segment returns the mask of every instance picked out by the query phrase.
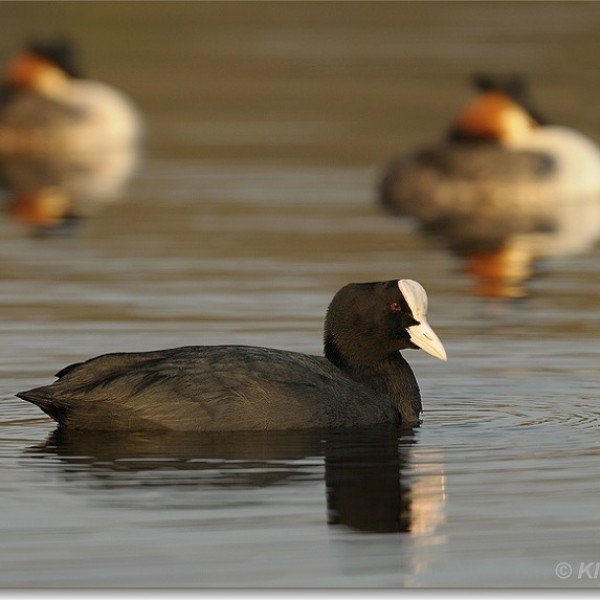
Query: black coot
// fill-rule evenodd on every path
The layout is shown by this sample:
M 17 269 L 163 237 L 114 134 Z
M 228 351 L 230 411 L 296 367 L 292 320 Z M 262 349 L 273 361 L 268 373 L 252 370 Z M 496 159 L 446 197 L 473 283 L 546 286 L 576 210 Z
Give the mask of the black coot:
M 347 427 L 380 424 L 417 424 L 421 410 L 419 386 L 410 367 L 399 351 L 408 348 L 420 348 L 441 359 L 446 360 L 445 348 L 426 321 L 427 295 L 420 283 L 402 278 L 398 281 L 352 284 L 346 285 L 334 296 L 326 315 L 324 337 L 324 357 L 267 348 L 236 345 L 226 346 L 193 346 L 139 353 L 112 353 L 68 366 L 56 374 L 58 380 L 50 385 L 19 393 L 19 397 L 35 404 L 62 426 L 80 429 L 122 431 L 149 430 L 212 431 Z

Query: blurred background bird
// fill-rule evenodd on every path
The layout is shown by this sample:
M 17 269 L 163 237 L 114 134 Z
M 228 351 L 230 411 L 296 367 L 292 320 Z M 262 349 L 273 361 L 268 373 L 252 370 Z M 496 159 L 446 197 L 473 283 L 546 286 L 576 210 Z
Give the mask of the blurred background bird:
M 444 139 L 395 159 L 384 171 L 380 186 L 380 203 L 393 214 L 415 218 L 423 232 L 435 235 L 464 260 L 466 270 L 474 276 L 476 293 L 485 296 L 521 296 L 526 293 L 521 284 L 531 275 L 535 262 L 543 257 L 582 251 L 594 242 L 600 234 L 600 150 L 592 140 L 574 129 L 549 123 L 537 109 L 524 79 L 516 75 L 501 77 L 477 75 L 472 78 L 477 96 L 457 115 Z
M 2 184 L 9 194 L 8 213 L 38 232 L 55 229 L 79 216 L 89 213 L 95 205 L 118 197 L 138 165 L 144 130 L 142 118 L 136 107 L 126 95 L 105 83 L 85 78 L 77 62 L 73 43 L 66 39 L 30 42 L 8 62 L 3 72 L 0 96 L 0 169 Z

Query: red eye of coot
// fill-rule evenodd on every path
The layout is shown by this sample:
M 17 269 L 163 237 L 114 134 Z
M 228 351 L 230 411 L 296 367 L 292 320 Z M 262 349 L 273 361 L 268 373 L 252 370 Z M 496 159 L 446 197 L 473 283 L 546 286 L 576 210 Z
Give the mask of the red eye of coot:
M 400 311 L 401 309 L 401 307 L 399 303 L 395 302 L 390 304 L 390 308 L 394 311 Z

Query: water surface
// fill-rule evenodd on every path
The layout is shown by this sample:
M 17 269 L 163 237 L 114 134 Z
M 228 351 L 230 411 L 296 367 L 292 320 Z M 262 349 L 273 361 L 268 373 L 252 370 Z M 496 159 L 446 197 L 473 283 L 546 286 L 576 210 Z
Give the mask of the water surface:
M 599 49 L 600 7 L 593 3 L 399 3 L 353 4 L 156 3 L 17 4 L 0 7 L 0 18 L 8 26 L 0 50 L 6 57 L 28 34 L 51 30 L 72 32 L 80 43 L 87 72 L 127 90 L 145 113 L 150 138 L 144 165 L 122 200 L 103 207 L 73 235 L 34 239 L 13 220 L 0 221 L 0 369 L 1 585 L 15 587 L 206 586 L 210 587 L 597 586 L 580 565 L 600 561 L 598 353 L 599 249 L 550 261 L 530 285 L 531 297 L 517 304 L 484 302 L 470 294 L 471 283 L 454 258 L 407 224 L 381 213 L 374 201 L 378 171 L 391 155 L 438 136 L 468 93 L 465 80 L 473 69 L 520 70 L 532 76 L 538 101 L 552 117 L 600 138 L 600 120 L 591 108 L 600 102 L 596 63 Z M 430 320 L 446 346 L 450 360 L 445 364 L 417 352 L 406 352 L 421 384 L 425 409 L 423 426 L 413 431 L 298 432 L 283 435 L 131 436 L 63 435 L 34 407 L 12 396 L 15 392 L 48 382 L 63 365 L 104 352 L 147 350 L 190 344 L 248 343 L 316 353 L 321 351 L 322 322 L 329 299 L 345 282 L 400 278 L 418 279 L 430 293 Z

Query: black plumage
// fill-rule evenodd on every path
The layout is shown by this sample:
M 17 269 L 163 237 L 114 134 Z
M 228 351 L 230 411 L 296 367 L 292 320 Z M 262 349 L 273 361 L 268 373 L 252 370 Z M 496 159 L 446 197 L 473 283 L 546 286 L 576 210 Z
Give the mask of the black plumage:
M 439 345 L 432 353 L 445 359 L 443 348 L 425 321 L 426 294 L 418 283 L 401 279 L 409 289 L 424 295 L 417 301 L 404 298 L 398 281 L 347 285 L 337 293 L 328 309 L 325 325 L 325 357 L 275 349 L 237 345 L 215 346 L 192 346 L 147 352 L 107 354 L 62 368 L 53 384 L 16 394 L 21 398 L 37 405 L 62 426 L 81 429 L 126 431 L 143 430 L 214 431 L 364 426 L 384 423 L 413 425 L 419 422 L 421 399 L 418 384 L 410 367 L 398 350 L 417 347 L 416 330 L 425 326 Z

